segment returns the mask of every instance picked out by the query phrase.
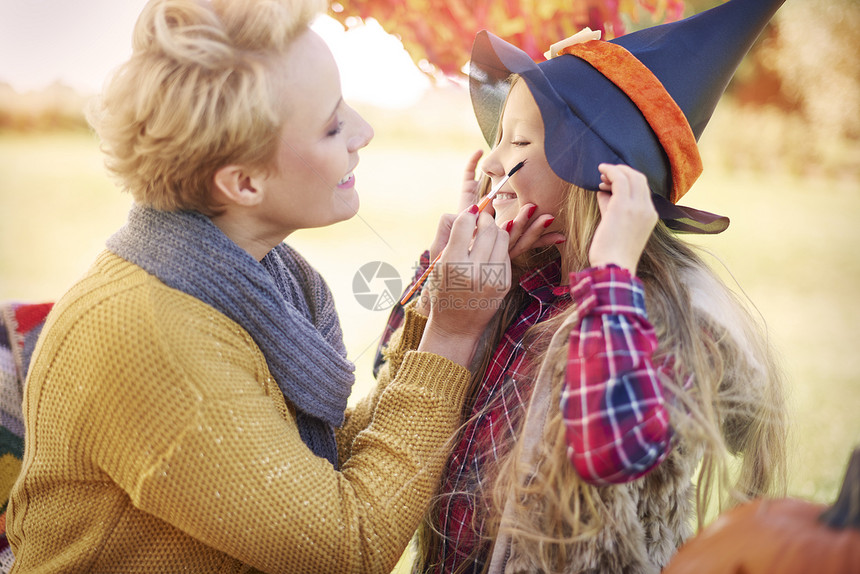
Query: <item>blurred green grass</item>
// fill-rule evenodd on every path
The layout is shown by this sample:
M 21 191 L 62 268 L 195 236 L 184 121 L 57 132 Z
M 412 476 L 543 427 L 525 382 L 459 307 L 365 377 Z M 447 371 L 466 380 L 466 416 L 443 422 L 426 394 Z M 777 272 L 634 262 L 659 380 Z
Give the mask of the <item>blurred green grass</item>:
M 738 140 L 730 111 L 718 112 L 701 142 L 706 171 L 682 203 L 730 216 L 733 224 L 720 236 L 694 239 L 714 254 L 713 263 L 729 282 L 736 281 L 754 302 L 784 360 L 791 391 L 790 495 L 827 503 L 835 498 L 849 453 L 860 441 L 860 305 L 858 299 L 860 228 L 860 188 L 856 175 L 841 177 L 785 167 L 778 159 L 737 162 L 742 151 L 725 143 Z M 358 369 L 353 401 L 372 387 L 371 363 L 388 312 L 366 310 L 353 296 L 353 277 L 362 264 L 378 260 L 393 264 L 405 282 L 412 274 L 418 256 L 433 235 L 439 213 L 452 210 L 467 154 L 483 145 L 473 118 L 467 94 L 456 88 L 435 91 L 410 110 L 359 109 L 375 126 L 377 137 L 362 153 L 356 176 L 362 204 L 358 217 L 332 227 L 298 232 L 289 239 L 329 280 L 342 318 L 347 348 Z M 0 134 L 0 300 L 56 300 L 87 268 L 110 234 L 123 224 L 131 200 L 106 177 L 96 138 L 88 133 L 32 135 Z

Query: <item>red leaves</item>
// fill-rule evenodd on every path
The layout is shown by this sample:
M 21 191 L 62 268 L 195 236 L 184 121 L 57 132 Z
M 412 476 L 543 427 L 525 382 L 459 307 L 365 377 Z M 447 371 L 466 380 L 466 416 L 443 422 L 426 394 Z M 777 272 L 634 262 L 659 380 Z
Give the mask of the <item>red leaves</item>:
M 683 17 L 684 0 L 372 0 L 341 0 L 332 5 L 332 16 L 343 24 L 352 23 L 354 18 L 374 18 L 388 32 L 399 37 L 415 63 L 427 62 L 446 75 L 458 75 L 468 61 L 474 37 L 479 30 L 486 29 L 526 51 L 535 61 L 543 61 L 542 55 L 550 45 L 575 33 L 587 26 L 604 32 L 603 39 L 611 39 L 627 32 L 625 21 L 638 23 L 642 14 L 647 12 L 654 21 L 672 21 Z

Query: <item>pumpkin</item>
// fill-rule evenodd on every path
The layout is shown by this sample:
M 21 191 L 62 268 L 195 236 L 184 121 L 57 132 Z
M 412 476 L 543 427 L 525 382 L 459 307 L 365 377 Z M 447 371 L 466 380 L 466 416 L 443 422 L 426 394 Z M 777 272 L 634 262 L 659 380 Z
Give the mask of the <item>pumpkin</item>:
M 748 574 L 771 573 L 860 574 L 860 447 L 853 452 L 842 488 L 835 504 L 830 507 L 798 499 L 757 499 L 726 512 L 682 546 L 662 574 Z

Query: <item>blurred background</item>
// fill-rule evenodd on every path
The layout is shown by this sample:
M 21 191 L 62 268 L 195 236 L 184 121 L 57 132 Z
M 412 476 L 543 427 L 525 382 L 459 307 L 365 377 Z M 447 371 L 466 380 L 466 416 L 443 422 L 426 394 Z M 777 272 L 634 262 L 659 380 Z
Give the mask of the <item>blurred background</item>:
M 851 449 L 860 443 L 860 224 L 860 64 L 860 4 L 855 0 L 788 0 L 742 65 L 700 141 L 705 171 L 686 199 L 692 206 L 730 216 L 732 224 L 723 235 L 691 239 L 709 251 L 712 265 L 752 301 L 783 359 L 791 389 L 790 494 L 824 503 L 834 500 Z M 363 204 L 356 218 L 329 228 L 299 232 L 287 239 L 321 271 L 331 285 L 341 315 L 350 358 L 358 365 L 353 402 L 372 387 L 371 364 L 389 307 L 383 297 L 376 306 L 356 299 L 356 291 L 384 294 L 397 290 L 389 279 L 357 273 L 366 263 L 383 262 L 395 267 L 404 285 L 413 274 L 418 257 L 433 236 L 439 214 L 452 210 L 467 157 L 474 149 L 484 149 L 461 71 L 477 26 L 487 27 L 523 47 L 530 41 L 543 53 L 542 33 L 555 42 L 569 34 L 557 22 L 601 27 L 611 36 L 697 12 L 719 3 L 714 0 L 570 1 L 558 4 L 572 11 L 568 17 L 549 10 L 556 2 L 438 2 L 428 11 L 425 2 L 377 2 L 340 2 L 314 26 L 328 41 L 341 68 L 344 96 L 375 127 L 376 139 L 362 152 L 356 178 Z M 124 223 L 131 200 L 107 177 L 97 143 L 81 112 L 110 70 L 130 55 L 131 29 L 144 1 L 0 0 L 0 300 L 53 301 L 61 296 L 103 248 L 105 239 Z

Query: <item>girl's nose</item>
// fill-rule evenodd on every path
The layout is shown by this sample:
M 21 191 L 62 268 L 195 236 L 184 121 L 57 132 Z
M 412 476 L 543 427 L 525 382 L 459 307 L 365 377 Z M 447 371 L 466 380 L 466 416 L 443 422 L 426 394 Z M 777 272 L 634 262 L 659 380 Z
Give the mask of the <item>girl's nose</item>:
M 505 172 L 503 166 L 499 160 L 496 152 L 497 148 L 494 148 L 484 159 L 481 165 L 481 169 L 484 174 L 490 178 L 494 178 L 503 176 Z

